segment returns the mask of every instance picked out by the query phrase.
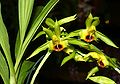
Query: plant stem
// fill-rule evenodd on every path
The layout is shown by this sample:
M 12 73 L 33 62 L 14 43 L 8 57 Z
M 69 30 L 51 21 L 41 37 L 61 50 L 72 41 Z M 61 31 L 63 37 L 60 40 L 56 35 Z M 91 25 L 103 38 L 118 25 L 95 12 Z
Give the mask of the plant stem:
M 40 63 L 34 74 L 30 83 L 30 84 L 34 84 L 35 79 L 41 68 L 49 56 L 50 56 L 51 52 L 51 51 L 48 50 L 47 54 L 45 56 L 41 62 Z
M 9 66 L 10 72 L 10 84 L 16 84 L 16 79 L 15 72 L 13 64 L 11 57 L 12 56 L 6 56 L 7 61 Z
M 29 84 L 30 80 L 30 78 L 34 69 L 35 69 L 39 62 L 43 59 L 44 55 L 42 56 L 41 56 L 38 60 L 33 66 L 29 73 L 26 84 Z

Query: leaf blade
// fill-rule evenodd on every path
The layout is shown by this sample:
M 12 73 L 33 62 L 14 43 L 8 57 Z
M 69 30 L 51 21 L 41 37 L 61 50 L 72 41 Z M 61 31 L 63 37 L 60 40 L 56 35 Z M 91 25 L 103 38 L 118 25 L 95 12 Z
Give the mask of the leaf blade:
M 99 71 L 98 67 L 97 66 L 93 68 L 89 71 L 86 79 L 87 79 L 98 71 Z
M 102 76 L 95 76 L 93 77 L 89 77 L 89 79 L 97 83 L 102 84 L 116 84 L 114 81 L 106 77 Z
M 109 38 L 100 32 L 99 31 L 95 31 L 97 32 L 95 33 L 97 37 L 107 44 L 116 48 L 118 48 Z
M 20 38 L 21 44 L 23 42 L 24 38 L 27 28 L 29 22 L 32 12 L 34 1 L 35 0 L 19 0 L 18 4 L 19 14 L 19 26 Z
M 0 74 L 5 84 L 9 84 L 9 72 L 8 68 L 7 63 L 2 53 L 1 52 L 0 50 Z
M 49 45 L 49 42 L 47 42 L 37 48 L 27 59 L 27 60 L 38 54 L 40 52 L 47 49 Z
M 71 52 L 73 53 L 63 59 L 61 65 L 61 66 L 71 59 L 74 58 L 75 54 L 75 50 L 74 52 Z
M 3 21 L 1 11 L 1 3 L 0 6 L 0 44 L 2 48 L 4 53 L 7 60 L 8 65 L 10 70 L 10 83 L 14 84 L 16 80 L 15 77 L 15 73 L 12 60 L 11 55 L 9 42 L 9 38 L 8 35 L 7 30 Z
M 34 62 L 28 61 L 24 61 L 22 64 L 19 75 L 18 79 L 17 84 L 24 84 L 25 80 L 25 79 L 27 76 L 31 67 L 33 66 Z

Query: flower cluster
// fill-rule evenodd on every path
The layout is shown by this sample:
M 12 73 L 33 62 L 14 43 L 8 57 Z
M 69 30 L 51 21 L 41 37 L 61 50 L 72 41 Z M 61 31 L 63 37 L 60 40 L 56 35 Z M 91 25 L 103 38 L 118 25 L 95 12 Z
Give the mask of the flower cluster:
M 80 29 L 73 31 L 69 33 L 68 34 L 64 27 L 62 27 L 63 24 L 76 20 L 76 14 L 72 16 L 68 17 L 62 19 L 57 21 L 57 20 L 55 21 L 50 18 L 47 18 L 45 21 L 48 27 L 43 27 L 43 31 L 42 31 L 36 36 L 34 40 L 38 37 L 43 34 L 47 35 L 46 36 L 47 42 L 42 45 L 35 50 L 28 59 L 36 55 L 40 52 L 47 49 L 50 51 L 53 51 L 58 52 L 63 51 L 68 54 L 63 60 L 61 64 L 61 66 L 71 59 L 74 59 L 76 61 L 93 62 L 96 60 L 97 63 L 99 67 L 104 68 L 108 68 L 108 66 L 110 66 L 114 68 L 119 68 L 114 66 L 115 64 L 111 63 L 110 58 L 106 55 L 98 48 L 94 45 L 90 43 L 93 41 L 98 41 L 98 39 L 100 39 L 107 44 L 116 48 L 118 48 L 108 37 L 101 33 L 102 32 L 97 31 L 96 26 L 98 26 L 100 22 L 99 17 L 93 17 L 91 13 L 90 13 L 86 20 L 85 25 L 86 23 L 86 28 L 84 29 Z M 82 53 L 82 51 L 78 49 L 77 49 L 73 46 L 76 45 L 89 51 L 89 53 L 87 54 Z M 88 74 L 87 79 L 91 79 L 92 80 L 91 76 L 98 71 L 98 69 L 96 70 L 91 70 L 90 74 Z M 120 74 L 120 70 L 116 70 L 119 72 Z M 99 77 L 102 78 L 104 77 Z

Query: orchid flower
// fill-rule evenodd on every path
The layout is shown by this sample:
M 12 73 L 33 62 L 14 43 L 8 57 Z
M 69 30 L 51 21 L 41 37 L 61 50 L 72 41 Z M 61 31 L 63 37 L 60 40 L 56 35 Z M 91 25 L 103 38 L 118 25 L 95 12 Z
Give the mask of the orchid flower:
M 98 67 L 99 65 L 102 69 L 103 68 L 110 65 L 109 64 L 109 63 L 107 59 L 103 53 L 101 53 L 91 52 L 87 54 L 86 57 L 89 56 L 95 59 L 96 61 L 97 59 Z
M 116 48 L 118 48 L 109 38 L 100 32 L 96 30 L 96 26 L 99 25 L 100 22 L 99 17 L 93 17 L 91 13 L 90 13 L 87 19 L 86 20 L 85 25 L 86 23 L 86 29 L 83 29 L 83 30 L 79 32 L 80 38 L 81 39 L 87 42 L 98 41 L 96 40 L 100 39 L 106 43 L 107 44 Z
M 36 35 L 36 36 L 33 40 L 37 39 L 38 37 L 44 34 L 46 34 L 46 36 L 47 42 L 42 45 L 35 50 L 27 59 L 28 59 L 36 55 L 40 52 L 47 49 L 51 51 L 57 51 L 57 52 L 61 51 L 65 49 L 69 46 L 68 41 L 69 40 L 64 39 L 64 35 L 62 34 L 66 32 L 64 28 L 60 26 L 63 24 L 67 23 L 76 19 L 76 15 L 72 15 L 74 16 L 67 17 L 62 19 L 58 21 L 57 22 L 57 19 L 55 23 L 51 18 L 47 18 L 45 21 L 45 23 L 50 27 L 47 28 L 43 27 L 43 31 L 42 31 Z
M 70 32 L 66 37 L 66 38 L 75 37 L 73 36 L 77 36 L 81 39 L 79 40 L 84 40 L 86 42 L 98 41 L 99 39 L 106 43 L 106 44 L 116 48 L 118 48 L 107 36 L 102 33 L 98 31 L 97 32 L 96 26 L 99 25 L 100 22 L 99 17 L 93 17 L 91 13 L 90 13 L 85 22 L 86 26 L 86 28 L 85 29 L 81 29 Z
M 76 51 L 75 51 L 70 55 L 68 57 L 64 58 L 61 64 L 61 65 L 65 64 L 68 60 L 73 59 L 76 61 L 81 61 L 88 62 L 86 61 L 90 62 L 94 60 L 93 59 L 95 59 L 97 62 L 99 67 L 103 68 L 109 66 L 109 62 L 103 53 L 91 52 L 90 52 L 87 54 L 82 53 L 82 52 L 78 50 Z M 90 58 L 94 58 L 92 59 Z M 73 55 L 73 53 L 74 53 L 74 54 Z

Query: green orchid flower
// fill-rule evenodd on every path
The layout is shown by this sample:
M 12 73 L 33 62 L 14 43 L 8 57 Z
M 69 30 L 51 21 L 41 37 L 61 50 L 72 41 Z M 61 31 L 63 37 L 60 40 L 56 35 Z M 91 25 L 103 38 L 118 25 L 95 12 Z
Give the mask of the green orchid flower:
M 88 19 L 87 17 L 85 24 L 86 22 L 86 29 L 83 29 L 80 33 L 79 31 L 80 39 L 81 39 L 87 42 L 93 42 L 91 41 L 97 40 L 97 38 L 95 34 L 96 30 L 96 26 L 100 23 L 99 17 L 93 17 L 91 13 L 90 13 L 88 17 Z
M 87 29 L 83 29 L 80 33 L 79 31 L 80 39 L 81 39 L 87 42 L 91 42 L 95 40 L 96 42 L 97 38 L 95 35 L 96 30 L 95 26 L 92 25 L 90 28 Z
M 88 57 L 89 56 L 97 60 L 98 66 L 101 66 L 99 67 L 103 68 L 107 66 L 109 66 L 109 62 L 103 53 L 90 52 L 84 57 Z
M 63 50 L 64 52 L 64 49 L 67 49 L 67 46 L 69 48 L 68 40 L 64 38 L 66 35 L 67 34 L 65 29 L 62 27 L 60 26 L 66 23 L 70 22 L 76 19 L 76 13 L 75 15 L 68 17 L 62 19 L 58 21 L 56 19 L 55 23 L 51 18 L 47 18 L 45 21 L 45 22 L 48 26 L 48 28 L 43 27 L 43 31 L 39 32 L 33 40 L 33 41 L 39 37 L 40 36 L 44 34 L 46 35 L 47 42 L 42 45 L 35 50 L 27 59 L 28 59 L 36 55 L 40 52 L 47 49 L 51 51 L 55 51 L 58 52 Z
M 71 59 L 74 59 L 76 61 L 81 61 L 88 62 L 86 61 L 91 62 L 95 61 L 93 60 L 94 59 L 97 60 L 98 66 L 102 68 L 109 66 L 109 62 L 103 53 L 91 52 L 90 52 L 87 54 L 85 54 L 78 50 L 74 50 L 70 55 L 64 58 L 61 64 L 62 66 L 64 64 Z M 92 59 L 90 58 L 94 58 Z M 74 53 L 74 54 L 73 55 L 73 53 Z
M 116 48 L 118 48 L 109 38 L 100 32 L 96 30 L 96 26 L 99 25 L 100 22 L 99 17 L 93 17 L 91 13 L 90 13 L 87 19 L 86 20 L 85 25 L 86 23 L 86 29 L 83 29 L 83 30 L 79 32 L 80 38 L 81 39 L 87 42 L 97 41 L 99 39 L 106 43 L 107 44 Z
M 50 41 L 49 45 L 49 49 L 55 51 L 61 51 L 67 47 L 68 45 L 68 41 L 66 40 L 60 40 L 54 39 L 55 38 L 57 37 L 55 35 L 54 37 L 53 35 L 53 40 L 51 41 Z
M 80 38 L 80 40 L 84 40 L 86 42 L 98 41 L 99 39 L 106 43 L 106 44 L 116 48 L 118 48 L 114 43 L 114 42 L 110 40 L 107 36 L 100 32 L 96 30 L 96 26 L 99 25 L 100 22 L 99 17 L 93 17 L 91 13 L 90 13 L 88 17 L 85 22 L 86 26 L 86 28 L 85 29 L 81 29 L 73 31 L 68 34 L 67 33 L 65 39 L 74 38 L 76 36 Z

